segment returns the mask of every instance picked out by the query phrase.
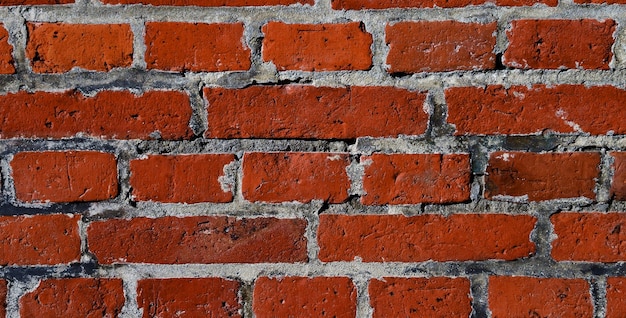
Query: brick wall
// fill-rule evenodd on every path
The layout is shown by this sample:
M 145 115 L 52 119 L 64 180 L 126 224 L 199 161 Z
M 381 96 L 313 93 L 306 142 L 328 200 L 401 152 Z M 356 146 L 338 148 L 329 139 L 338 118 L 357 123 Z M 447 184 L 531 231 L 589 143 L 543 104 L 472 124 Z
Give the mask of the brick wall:
M 0 317 L 495 317 L 625 317 L 626 309 L 626 235 L 620 233 L 626 222 L 626 2 L 622 0 L 103 0 L 0 0 L 0 248 Z

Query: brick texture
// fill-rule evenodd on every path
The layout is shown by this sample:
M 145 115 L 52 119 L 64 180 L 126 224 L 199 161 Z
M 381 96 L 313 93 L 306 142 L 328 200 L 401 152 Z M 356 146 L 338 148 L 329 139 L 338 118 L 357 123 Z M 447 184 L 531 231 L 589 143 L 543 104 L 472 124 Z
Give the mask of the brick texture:
M 203 317 L 207 316 L 214 317 L 241 317 L 240 311 L 242 307 L 239 301 L 238 291 L 241 285 L 236 281 L 219 278 L 174 278 L 172 279 L 147 279 L 138 281 L 137 294 L 137 302 L 143 310 L 143 318 L 158 317 Z
M 599 176 L 600 153 L 548 153 L 544 154 L 517 152 L 495 152 L 490 155 L 485 184 L 485 197 L 489 199 L 497 199 L 505 197 L 515 197 L 532 201 L 538 201 L 554 199 L 584 197 L 592 199 L 596 196 L 594 192 L 596 180 Z
M 408 217 L 397 215 L 368 215 L 356 216 L 321 214 L 318 235 L 320 249 L 319 258 L 324 262 L 361 260 L 365 262 L 416 262 L 432 260 L 437 261 L 461 261 L 494 259 L 513 260 L 534 254 L 535 248 L 529 237 L 536 221 L 533 217 L 487 214 L 462 214 L 445 217 L 438 215 L 427 215 Z
M 422 1 L 404 0 L 332 0 L 332 8 L 338 10 L 342 9 L 351 10 L 374 9 L 401 8 L 429 8 L 433 7 L 446 8 L 470 6 L 475 5 L 490 4 L 492 3 L 498 6 L 531 6 L 535 4 L 544 4 L 548 6 L 557 6 L 558 0 L 452 0 L 426 0 Z
M 350 162 L 347 154 L 333 153 L 248 153 L 244 154 L 242 168 L 243 172 L 242 189 L 244 198 L 249 201 L 278 202 L 292 201 L 309 202 L 313 200 L 322 200 L 332 203 L 340 203 L 347 200 L 350 183 L 346 170 Z
M 520 20 L 511 22 L 511 28 L 507 33 L 509 45 L 503 56 L 503 63 L 507 66 L 516 68 L 529 69 L 537 68 L 542 69 L 609 69 L 609 63 L 612 58 L 611 48 L 614 42 L 613 35 L 616 28 L 616 23 L 609 19 L 601 21 L 582 19 L 584 20 Z
M 60 73 L 69 71 L 76 67 L 86 70 L 95 71 L 108 71 L 114 68 L 129 67 L 132 61 L 133 47 L 133 37 L 129 24 L 100 24 L 96 25 L 82 24 L 48 23 L 27 23 L 29 37 L 26 49 L 26 57 L 30 60 L 33 71 L 39 73 Z
M 361 162 L 366 164 L 363 182 L 363 188 L 367 194 L 362 197 L 362 203 L 370 205 L 395 204 L 440 203 L 462 202 L 469 199 L 470 193 L 470 162 L 468 154 L 449 154 L 445 155 L 439 154 L 372 154 L 374 155 L 361 157 Z
M 20 311 L 21 317 L 83 317 L 87 318 L 116 317 L 120 314 L 125 300 L 121 279 L 70 278 L 72 279 L 49 279 L 41 281 L 37 288 L 23 296 L 20 300 Z
M 205 136 L 212 138 L 242 138 L 351 139 L 364 136 L 383 137 L 392 137 L 400 135 L 420 135 L 426 132 L 428 121 L 428 114 L 424 111 L 425 93 L 406 90 L 390 87 L 356 87 L 338 88 L 295 85 L 283 85 L 281 86 L 253 86 L 242 89 L 204 88 L 204 95 L 208 103 L 208 116 L 209 128 Z M 388 123 L 381 126 L 381 122 Z
M 495 69 L 496 57 L 494 51 L 496 40 L 496 23 L 483 24 L 473 23 L 464 23 L 453 21 L 420 21 L 416 22 L 401 22 L 386 26 L 386 41 L 390 48 L 386 63 L 390 65 L 389 72 L 400 73 L 436 72 L 462 70 Z
M 260 277 L 255 282 L 253 298 L 253 310 L 256 317 L 356 317 L 356 303 L 357 291 L 351 280 L 346 277 L 317 277 L 313 278 L 301 277 L 290 277 L 278 278 Z
M 180 218 L 176 217 L 120 219 L 115 219 L 91 223 L 87 231 L 89 248 L 101 264 L 128 263 L 183 264 L 188 263 L 228 263 L 303 262 L 307 260 L 306 243 L 304 236 L 306 221 L 299 219 L 255 218 L 245 219 L 238 219 L 231 217 L 221 217 L 203 216 Z
M 8 289 L 8 285 L 6 280 L 2 279 L 0 279 L 0 318 L 5 318 L 6 316 L 6 306 L 7 308 L 6 298 Z
M 614 173 L 611 186 L 611 191 L 613 198 L 617 200 L 626 201 L 626 152 L 614 152 L 610 154 L 613 157 L 614 161 L 613 165 Z
M 81 246 L 78 226 L 79 216 L 71 216 L 58 214 L 50 215 L 24 216 L 0 216 L 0 265 L 52 265 L 76 262 L 80 259 L 81 251 Z
M 216 71 L 223 71 L 246 70 L 250 68 L 250 50 L 243 43 L 243 23 L 223 24 L 186 23 L 178 22 L 152 22 L 146 24 L 146 34 L 145 38 L 146 48 L 146 60 L 148 69 L 156 69 L 179 72 L 190 71 L 194 72 L 203 71 L 211 72 Z
M 233 197 L 232 192 L 222 188 L 219 181 L 220 177 L 224 175 L 224 167 L 234 160 L 234 155 L 228 154 L 207 154 L 205 155 L 181 155 L 175 156 L 153 155 L 144 159 L 132 160 L 130 164 L 131 175 L 130 182 L 134 199 L 140 201 L 178 202 L 183 203 L 214 202 L 231 202 Z
M 139 96 L 127 91 L 101 91 L 92 97 L 88 97 L 75 90 L 60 93 L 40 92 L 30 93 L 22 91 L 0 96 L 0 115 L 4 120 L 0 128 L 0 138 L 64 138 L 76 136 L 88 136 L 112 139 L 189 139 L 192 134 L 189 124 L 192 112 L 189 103 L 189 98 L 185 93 L 177 91 L 148 91 Z
M 564 318 L 587 317 L 593 317 L 593 309 L 591 297 L 589 293 L 589 284 L 585 280 L 579 279 L 539 278 L 527 277 L 489 277 L 489 307 L 493 318 L 512 317 L 560 317 Z
M 116 160 L 113 154 L 92 151 L 69 151 L 65 152 L 22 152 L 15 155 L 11 163 L 15 185 L 16 196 L 20 201 L 31 202 L 47 201 L 54 202 L 73 202 L 106 200 L 115 197 L 118 192 L 117 167 Z
M 552 216 L 551 219 L 557 239 L 552 242 L 552 257 L 559 261 L 569 261 L 615 262 L 626 260 L 626 234 L 621 235 L 621 226 L 626 226 L 626 215 L 623 213 L 602 213 L 589 212 L 585 213 L 559 213 Z
M 622 277 L 610 277 L 607 279 L 606 298 L 606 318 L 617 318 L 622 316 L 626 311 L 626 279 Z
M 9 34 L 8 32 L 0 22 L 0 74 L 11 74 L 15 72 L 13 57 L 12 58 L 13 47 L 8 42 Z
M 372 59 L 370 47 L 372 43 L 372 37 L 365 29 L 363 23 L 355 22 L 340 24 L 287 24 L 280 22 L 271 22 L 262 27 L 264 33 L 262 54 L 264 60 L 273 62 L 279 70 L 328 71 L 351 70 L 368 70 L 372 63 Z
M 0 6 L 10 6 L 33 5 L 45 5 L 66 4 L 70 4 L 76 2 L 73 0 L 0 0 Z
M 385 277 L 380 280 L 371 280 L 369 285 L 370 303 L 374 311 L 373 318 L 400 317 L 470 317 L 471 310 L 470 283 L 467 278 L 447 278 L 443 277 L 421 278 L 405 278 Z
M 543 85 L 534 85 L 530 87 L 520 85 L 507 88 L 499 85 L 484 87 L 460 87 L 446 89 L 445 94 L 448 110 L 448 122 L 456 126 L 456 135 L 525 134 L 537 134 L 546 131 L 561 133 L 570 133 L 583 132 L 595 135 L 610 134 L 626 134 L 626 122 L 622 120 L 626 115 L 626 110 L 618 105 L 626 104 L 626 91 L 610 86 L 587 87 L 582 85 L 558 85 L 550 87 Z

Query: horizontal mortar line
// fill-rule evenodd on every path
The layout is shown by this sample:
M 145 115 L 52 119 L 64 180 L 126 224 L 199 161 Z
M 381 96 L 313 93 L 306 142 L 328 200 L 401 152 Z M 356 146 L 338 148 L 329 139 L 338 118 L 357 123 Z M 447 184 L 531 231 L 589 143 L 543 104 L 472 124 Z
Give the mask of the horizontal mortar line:
M 289 264 L 285 263 L 235 264 L 231 263 L 209 264 L 181 264 L 177 265 L 155 264 L 119 264 L 112 266 L 99 266 L 92 264 L 75 264 L 68 266 L 4 267 L 0 269 L 0 277 L 8 278 L 26 276 L 44 278 L 53 273 L 62 278 L 95 276 L 109 278 L 135 277 L 144 278 L 182 278 L 205 277 L 221 277 L 251 281 L 261 276 L 272 276 L 276 277 L 287 276 L 341 276 L 376 279 L 387 277 L 435 277 L 439 276 L 460 277 L 469 277 L 486 274 L 492 276 L 521 276 L 589 279 L 596 276 L 622 276 L 626 270 L 626 264 L 622 263 L 611 264 L 576 262 L 556 262 L 531 259 L 512 261 L 428 262 L 410 263 L 399 263 L 395 262 L 379 263 L 343 262 Z
M 472 145 L 483 145 L 486 152 L 506 151 L 513 152 L 518 151 L 544 153 L 577 152 L 626 151 L 626 135 L 610 136 L 603 135 L 597 136 L 573 135 L 499 135 L 443 137 L 409 136 L 394 138 L 382 138 L 362 137 L 356 138 L 356 143 L 339 140 L 263 139 L 208 139 L 200 138 L 195 140 L 165 141 L 156 140 L 152 141 L 140 140 L 99 139 L 95 137 L 87 137 L 52 139 L 17 138 L 0 140 L 0 156 L 26 151 L 50 151 L 93 150 L 117 153 L 128 153 L 135 157 L 147 155 L 206 154 L 217 153 L 232 153 L 240 156 L 246 152 L 301 152 L 348 153 L 358 155 L 367 155 L 372 153 L 411 154 L 470 153 Z M 555 146 L 549 149 L 538 148 L 533 150 L 533 143 L 541 140 Z
M 292 71 L 278 72 L 277 76 L 272 74 L 258 73 L 253 70 L 244 72 L 186 73 L 177 73 L 152 70 L 130 69 L 115 69 L 109 72 L 87 72 L 83 71 L 57 74 L 42 74 L 28 73 L 8 75 L 0 75 L 0 80 L 3 84 L 0 93 L 4 94 L 26 88 L 27 91 L 59 91 L 78 89 L 88 94 L 103 90 L 133 90 L 137 91 L 198 89 L 193 86 L 200 80 L 207 87 L 225 87 L 238 88 L 254 85 L 269 85 L 273 83 L 283 85 L 286 80 L 290 84 L 322 87 L 369 86 L 385 86 L 424 91 L 441 88 L 495 85 L 522 85 L 526 86 L 536 84 L 557 85 L 614 86 L 620 88 L 626 88 L 626 69 L 604 70 L 514 70 L 459 71 L 436 73 L 420 73 L 398 77 L 385 73 L 381 77 L 377 70 L 365 71 L 314 72 Z M 364 78 L 369 77 L 374 85 L 364 84 Z M 29 87 L 26 83 L 32 83 L 33 87 Z
M 274 20 L 292 23 L 339 23 L 347 19 L 355 21 L 362 20 L 431 20 L 494 21 L 498 19 L 591 19 L 622 18 L 626 13 L 626 7 L 618 5 L 563 5 L 556 7 L 541 6 L 511 7 L 497 7 L 492 5 L 474 6 L 455 8 L 397 8 L 381 10 L 334 10 L 325 7 L 303 6 L 226 7 L 168 6 L 133 5 L 116 6 L 104 5 L 45 5 L 43 6 L 20 6 L 20 13 L 27 21 L 48 22 L 95 23 L 127 23 L 129 18 L 137 18 L 154 21 L 217 22 L 235 22 L 243 20 L 253 20 L 265 21 Z M 0 19 L 13 17 L 15 14 L 10 7 L 1 7 L 0 12 Z
M 198 203 L 194 204 L 176 203 L 138 202 L 133 207 L 124 202 L 104 202 L 57 204 L 39 204 L 31 203 L 20 206 L 6 204 L 0 207 L 0 215 L 6 216 L 21 215 L 72 213 L 83 215 L 83 222 L 87 223 L 111 219 L 124 219 L 144 217 L 150 218 L 171 217 L 212 217 L 259 218 L 306 218 L 314 214 L 334 214 L 354 216 L 365 215 L 403 215 L 408 217 L 423 215 L 441 215 L 446 216 L 468 214 L 486 214 L 527 215 L 538 217 L 559 212 L 597 212 L 601 213 L 612 212 L 626 212 L 626 201 L 616 201 L 609 203 L 589 203 L 574 199 L 566 199 L 527 203 L 523 204 L 503 201 L 493 201 L 482 199 L 470 203 L 448 204 L 406 205 L 366 206 L 359 203 L 357 198 L 355 202 L 325 205 L 321 200 L 316 200 L 310 203 L 259 203 L 245 201 L 229 203 Z

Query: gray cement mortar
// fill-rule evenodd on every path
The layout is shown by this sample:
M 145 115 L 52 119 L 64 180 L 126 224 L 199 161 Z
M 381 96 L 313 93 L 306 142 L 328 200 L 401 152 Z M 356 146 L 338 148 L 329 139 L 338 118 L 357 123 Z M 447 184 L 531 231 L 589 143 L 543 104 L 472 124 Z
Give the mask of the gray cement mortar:
M 445 88 L 462 86 L 556 84 L 610 85 L 626 89 L 626 5 L 575 5 L 572 0 L 562 0 L 557 7 L 536 6 L 503 8 L 489 5 L 447 9 L 398 9 L 353 11 L 331 10 L 330 0 L 318 0 L 314 6 L 292 6 L 224 8 L 129 6 L 106 6 L 94 0 L 79 0 L 74 5 L 0 7 L 0 20 L 9 32 L 17 74 L 0 76 L 0 94 L 22 90 L 55 92 L 76 89 L 90 96 L 102 90 L 129 90 L 137 94 L 150 90 L 182 90 L 188 93 L 194 114 L 189 124 L 196 136 L 193 140 L 181 141 L 104 140 L 79 136 L 62 140 L 41 140 L 10 139 L 0 141 L 0 167 L 3 178 L 2 215 L 57 213 L 79 213 L 84 216 L 81 225 L 83 255 L 80 264 L 0 268 L 0 276 L 9 281 L 7 318 L 18 318 L 18 298 L 34 289 L 41 279 L 53 277 L 115 277 L 123 279 L 126 299 L 122 317 L 141 317 L 136 300 L 137 280 L 149 277 L 224 277 L 242 282 L 243 317 L 252 317 L 252 287 L 256 278 L 263 276 L 349 276 L 358 288 L 358 317 L 370 317 L 373 311 L 366 292 L 371 278 L 449 276 L 470 278 L 474 311 L 471 317 L 490 317 L 487 298 L 489 275 L 523 275 L 537 277 L 583 278 L 590 282 L 596 317 L 604 317 L 606 310 L 606 276 L 626 276 L 626 266 L 622 263 L 553 262 L 550 257 L 551 243 L 555 236 L 548 216 L 563 211 L 626 211 L 626 203 L 610 199 L 611 162 L 610 151 L 626 151 L 626 136 L 547 133 L 521 136 L 453 136 L 454 127 L 446 122 L 447 108 L 443 94 Z M 400 136 L 396 138 L 359 138 L 355 140 L 215 140 L 201 138 L 209 125 L 206 119 L 207 104 L 202 97 L 203 87 L 240 88 L 257 84 L 302 84 L 320 86 L 392 86 L 429 93 L 424 107 L 431 115 L 427 133 L 420 136 Z M 507 48 L 506 31 L 511 21 L 519 19 L 584 19 L 615 19 L 618 23 L 610 70 L 501 70 L 434 73 L 395 76 L 386 72 L 385 24 L 399 21 L 446 20 L 487 23 L 498 21 L 496 54 L 501 55 Z M 401 214 L 409 216 L 431 213 L 446 215 L 454 213 L 500 213 L 533 215 L 539 220 L 531 238 L 538 248 L 535 256 L 514 261 L 383 263 L 344 262 L 324 263 L 317 259 L 316 234 L 320 213 L 357 214 Z M 88 252 L 85 231 L 90 221 L 112 218 L 191 216 L 196 215 L 226 215 L 240 217 L 306 218 L 309 262 L 293 264 L 206 264 L 167 265 L 138 264 L 102 266 Z M 357 198 L 364 193 L 361 178 L 366 163 L 360 157 L 372 153 L 470 153 L 472 160 L 472 200 L 466 203 L 441 205 L 362 206 Z M 323 202 L 270 204 L 245 201 L 241 193 L 241 160 L 243 153 L 252 151 L 349 152 L 352 162 L 347 171 L 352 183 L 349 200 L 345 203 L 328 205 Z M 597 181 L 595 201 L 579 198 L 538 202 L 526 202 L 504 197 L 497 201 L 483 200 L 484 176 L 489 153 L 502 150 L 544 152 L 593 151 L 602 153 L 601 176 Z M 9 162 L 15 153 L 23 151 L 83 149 L 106 151 L 117 155 L 121 191 L 117 198 L 103 202 L 72 204 L 23 203 L 16 200 Z M 262 28 L 269 20 L 290 23 L 336 23 L 360 21 L 373 36 L 373 67 L 367 71 L 312 72 L 290 71 L 278 72 L 272 63 L 263 61 L 261 54 Z M 151 21 L 179 21 L 208 23 L 241 22 L 245 23 L 245 42 L 252 52 L 252 68 L 246 72 L 178 73 L 147 71 L 144 59 L 144 24 Z M 134 36 L 133 66 L 104 73 L 75 69 L 65 74 L 34 74 L 24 53 L 27 37 L 25 22 L 108 23 L 130 23 Z M 148 154 L 189 154 L 193 153 L 233 153 L 237 160 L 224 171 L 223 184 L 232 188 L 235 199 L 229 204 L 169 204 L 133 201 L 129 183 L 129 161 Z

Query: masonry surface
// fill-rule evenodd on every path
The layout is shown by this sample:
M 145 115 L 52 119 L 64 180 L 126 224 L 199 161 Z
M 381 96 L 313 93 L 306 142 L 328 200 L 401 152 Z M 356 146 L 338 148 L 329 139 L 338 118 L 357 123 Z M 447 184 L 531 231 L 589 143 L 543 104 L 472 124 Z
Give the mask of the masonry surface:
M 421 0 L 0 0 L 0 301 L 0 318 L 59 317 L 626 317 L 626 205 L 626 0 Z

